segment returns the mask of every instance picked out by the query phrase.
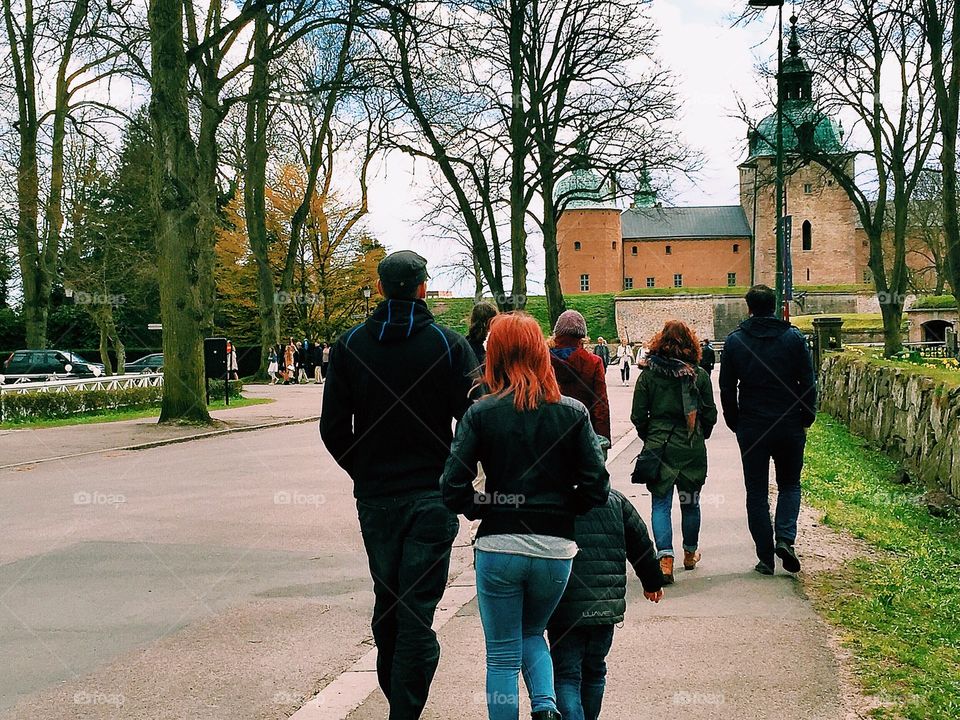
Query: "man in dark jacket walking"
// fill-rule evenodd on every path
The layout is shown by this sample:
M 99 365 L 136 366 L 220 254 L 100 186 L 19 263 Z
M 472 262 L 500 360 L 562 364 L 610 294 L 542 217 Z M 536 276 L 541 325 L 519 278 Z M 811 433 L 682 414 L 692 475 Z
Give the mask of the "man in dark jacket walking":
M 427 272 L 425 260 L 414 252 L 400 251 L 387 256 L 378 266 L 378 289 L 385 299 L 365 322 L 346 332 L 331 350 L 319 430 L 328 451 L 353 480 L 360 524 L 376 595 L 371 627 L 378 651 L 377 668 L 379 684 L 390 704 L 390 720 L 416 720 L 421 715 L 439 659 L 440 647 L 430 625 L 447 580 L 451 547 L 458 530 L 458 519 L 441 502 L 439 484 L 452 439 L 452 420 L 461 418 L 468 407 L 476 359 L 463 337 L 436 323 L 425 302 Z
M 599 717 L 605 688 L 606 666 L 605 659 L 611 648 L 615 626 L 624 620 L 626 608 L 626 562 L 630 563 L 642 583 L 645 598 L 658 603 L 662 597 L 663 578 L 653 545 L 643 521 L 634 506 L 619 491 L 611 490 L 605 505 L 591 510 L 576 520 L 576 541 L 579 548 L 566 589 L 548 625 L 548 635 L 553 663 L 558 707 L 564 720 L 595 720 Z
M 716 364 L 716 353 L 709 339 L 704 339 L 701 344 L 701 359 L 699 364 L 708 374 L 711 374 Z
M 750 315 L 725 341 L 719 380 L 722 408 L 726 424 L 736 433 L 741 453 L 747 495 L 746 502 L 748 525 L 754 540 L 759 561 L 755 570 L 768 576 L 774 573 L 774 555 L 779 556 L 787 572 L 798 572 L 801 566 L 795 550 L 801 490 L 800 483 L 807 429 L 816 418 L 816 383 L 811 359 L 804 337 L 794 326 L 774 316 L 776 303 L 774 292 L 767 286 L 757 285 L 745 295 Z M 774 527 L 771 523 L 769 504 L 769 465 L 772 457 L 775 466 L 778 495 Z

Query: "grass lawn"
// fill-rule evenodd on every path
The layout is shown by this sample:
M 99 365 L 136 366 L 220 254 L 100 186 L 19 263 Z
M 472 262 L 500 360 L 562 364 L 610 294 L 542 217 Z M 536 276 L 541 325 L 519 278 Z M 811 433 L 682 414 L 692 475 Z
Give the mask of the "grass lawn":
M 10 422 L 0 423 L 0 429 L 4 430 L 21 429 L 33 429 L 120 421 L 154 417 L 159 416 L 159 407 L 154 408 L 131 410 L 119 410 L 110 412 L 83 414 L 67 418 L 47 419 L 28 422 Z M 273 402 L 270 398 L 232 398 L 229 407 L 234 408 Z M 223 399 L 213 400 L 208 407 L 211 411 L 227 408 Z
M 919 297 L 913 307 L 917 309 L 957 309 L 957 304 L 953 295 L 944 294 L 945 295 L 929 295 Z
M 613 294 L 585 294 L 565 297 L 568 309 L 573 309 L 582 313 L 586 319 L 589 334 L 591 339 L 602 336 L 609 341 L 617 339 Z M 473 298 L 430 298 L 427 302 L 437 321 L 461 333 L 466 333 L 473 304 Z M 543 296 L 530 296 L 525 309 L 539 322 L 545 333 L 550 333 L 553 328 L 549 325 L 546 298 Z
M 801 330 L 807 332 L 813 332 L 813 320 L 818 317 L 840 317 L 843 321 L 842 331 L 853 331 L 870 332 L 868 331 L 883 332 L 882 314 L 878 313 L 864 313 L 862 314 L 833 314 L 811 315 L 801 315 L 791 317 L 791 322 Z
M 824 523 L 836 529 L 845 531 L 877 548 L 876 558 L 859 560 L 807 579 L 806 583 L 817 609 L 838 628 L 844 645 L 853 652 L 858 675 L 867 692 L 878 697 L 884 705 L 873 716 L 888 719 L 903 717 L 913 720 L 956 720 L 960 713 L 960 518 L 941 519 L 931 516 L 918 500 L 918 488 L 891 482 L 897 465 L 884 455 L 865 446 L 864 442 L 823 414 L 810 431 L 804 473 L 805 502 L 824 511 Z

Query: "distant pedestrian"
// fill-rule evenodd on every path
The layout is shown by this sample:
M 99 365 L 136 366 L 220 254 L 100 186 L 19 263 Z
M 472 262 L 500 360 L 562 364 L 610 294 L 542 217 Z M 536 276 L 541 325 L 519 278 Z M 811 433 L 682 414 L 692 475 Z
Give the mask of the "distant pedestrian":
M 297 385 L 308 380 L 306 372 L 307 353 L 303 345 L 299 341 L 296 343 L 295 356 L 296 377 L 295 381 Z
M 816 419 L 817 392 L 812 361 L 803 336 L 797 328 L 775 317 L 776 303 L 774 291 L 761 284 L 748 290 L 746 300 L 750 317 L 725 339 L 719 377 L 720 393 L 725 422 L 736 434 L 741 453 L 746 493 L 747 520 L 759 561 L 754 570 L 765 575 L 773 575 L 775 566 L 774 555 L 780 557 L 785 571 L 800 572 L 800 562 L 795 550 L 801 493 L 801 476 L 807 430 Z M 769 469 L 771 458 L 775 466 L 778 494 L 774 526 L 771 525 L 769 501 Z
M 311 345 L 312 376 L 315 384 L 321 384 L 322 380 L 322 373 L 323 351 L 327 344 L 315 340 Z
M 468 331 L 466 337 L 481 367 L 485 360 L 486 351 L 485 346 L 490 322 L 498 313 L 496 306 L 486 301 L 475 304 L 471 312 Z
M 605 688 L 606 668 L 605 659 L 611 648 L 615 626 L 623 622 L 626 609 L 626 562 L 630 563 L 642 584 L 644 597 L 657 604 L 662 598 L 663 577 L 646 527 L 636 509 L 624 495 L 612 489 L 607 502 L 576 519 L 576 540 L 579 551 L 573 562 L 570 580 L 562 597 L 548 624 L 548 635 L 554 671 L 558 708 L 564 720 L 595 720 L 599 717 Z
M 296 371 L 295 366 L 296 348 L 292 337 L 290 337 L 284 351 L 284 384 L 289 384 L 294 381 Z
M 269 353 L 267 373 L 271 380 L 270 384 L 275 385 L 277 381 L 277 377 L 279 369 L 277 352 L 275 346 L 271 346 Z
M 704 339 L 701 344 L 701 358 L 700 365 L 710 376 L 716 364 L 716 352 L 709 339 Z
M 601 358 L 587 351 L 583 346 L 587 331 L 586 322 L 582 314 L 574 310 L 566 310 L 559 316 L 554 328 L 554 342 L 550 352 L 550 360 L 562 394 L 577 399 L 587 407 L 594 430 L 601 439 L 601 447 L 606 451 L 611 444 L 610 414 L 604 366 Z
M 331 347 L 328 343 L 324 343 L 321 356 L 321 381 L 325 380 L 327 376 L 330 361 Z
M 597 339 L 597 343 L 594 349 L 594 354 L 598 356 L 602 360 L 605 370 L 610 364 L 611 359 L 609 346 L 603 337 L 599 336 Z
M 232 341 L 228 340 L 226 348 L 227 372 L 227 378 L 230 380 L 239 380 L 238 370 L 237 353 Z
M 308 338 L 304 338 L 301 350 L 303 360 L 302 365 L 304 372 L 304 382 L 309 382 L 313 375 L 313 358 L 314 352 L 313 345 Z
M 408 250 L 388 254 L 378 265 L 378 292 L 385 298 L 366 321 L 343 334 L 332 350 L 323 397 L 320 434 L 329 452 L 353 480 L 358 516 L 375 595 L 372 630 L 377 649 L 378 682 L 390 705 L 390 720 L 416 720 L 423 711 L 440 656 L 440 647 L 431 626 L 448 578 L 451 547 L 459 529 L 458 519 L 443 504 L 438 483 L 451 448 L 453 420 L 461 418 L 469 405 L 476 360 L 464 337 L 436 323 L 425 302 L 427 271 L 425 259 Z
M 457 427 L 456 437 L 440 483 L 444 501 L 451 510 L 481 521 L 475 547 L 478 602 L 486 644 L 486 695 L 489 720 L 519 720 L 518 676 L 522 668 L 534 720 L 559 720 L 550 653 L 544 637 L 545 627 L 563 593 L 577 549 L 575 539 L 575 516 L 607 502 L 609 477 L 585 406 L 574 399 L 562 397 L 551 367 L 547 345 L 536 320 L 523 312 L 498 315 L 490 324 L 484 380 L 489 393 L 469 409 Z M 486 493 L 477 493 L 473 486 L 478 461 L 486 470 Z
M 652 338 L 635 387 L 631 419 L 644 443 L 643 453 L 656 452 L 661 461 L 654 476 L 643 478 L 651 494 L 651 522 L 663 576 L 667 585 L 674 581 L 674 560 L 673 529 L 671 517 L 675 489 L 680 501 L 684 569 L 693 570 L 702 556 L 698 549 L 701 520 L 700 494 L 707 475 L 707 454 L 705 441 L 710 437 L 718 416 L 709 376 L 699 367 L 700 347 L 692 330 L 683 322 L 671 320 Z
M 627 344 L 621 340 L 617 352 L 617 359 L 620 369 L 622 385 L 628 385 L 630 378 L 630 368 L 634 361 L 629 348 Z

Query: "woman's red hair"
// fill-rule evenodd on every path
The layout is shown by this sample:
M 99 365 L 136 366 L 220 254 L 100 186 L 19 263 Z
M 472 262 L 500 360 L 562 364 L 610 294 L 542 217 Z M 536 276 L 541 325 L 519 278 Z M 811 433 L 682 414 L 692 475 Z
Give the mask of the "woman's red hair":
M 515 407 L 521 411 L 534 409 L 544 402 L 557 403 L 561 395 L 551 363 L 547 344 L 540 327 L 535 319 L 523 312 L 513 312 L 498 315 L 491 320 L 487 341 L 484 380 L 491 395 L 502 396 L 513 392 Z
M 681 321 L 675 320 L 668 320 L 661 331 L 651 339 L 648 352 L 662 357 L 678 359 L 696 366 L 702 358 L 702 351 L 696 334 L 690 327 Z

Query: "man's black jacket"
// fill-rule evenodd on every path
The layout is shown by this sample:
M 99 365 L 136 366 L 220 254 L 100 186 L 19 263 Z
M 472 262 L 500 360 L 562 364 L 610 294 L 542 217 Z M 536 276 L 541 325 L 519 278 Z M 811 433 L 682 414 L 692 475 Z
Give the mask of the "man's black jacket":
M 439 491 L 439 482 L 452 440 L 452 420 L 461 418 L 471 402 L 469 395 L 477 362 L 464 337 L 437 323 L 423 301 L 386 300 L 380 304 L 366 322 L 344 333 L 331 350 L 323 398 L 320 434 L 329 452 L 354 480 L 354 495 L 359 499 L 413 494 L 426 490 Z
M 735 432 L 738 428 L 765 429 L 780 425 L 788 427 L 809 427 L 816 418 L 817 389 L 811 357 L 804 338 L 800 331 L 789 323 L 771 316 L 756 316 L 746 320 L 726 338 L 722 355 L 719 382 L 722 408 L 726 424 Z

